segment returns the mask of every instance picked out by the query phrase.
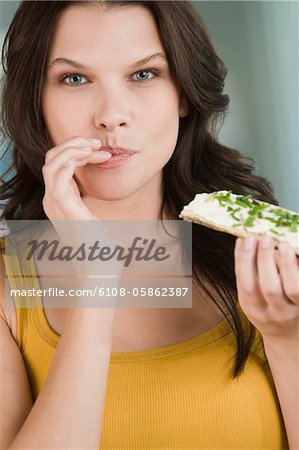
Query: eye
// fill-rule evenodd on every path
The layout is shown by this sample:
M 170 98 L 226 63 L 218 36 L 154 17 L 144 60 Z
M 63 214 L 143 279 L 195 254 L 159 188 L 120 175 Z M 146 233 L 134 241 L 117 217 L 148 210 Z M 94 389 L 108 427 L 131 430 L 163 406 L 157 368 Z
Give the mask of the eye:
M 143 82 L 145 81 L 149 81 L 154 78 L 160 75 L 160 71 L 157 69 L 143 69 L 139 71 L 134 73 L 133 76 L 134 81 L 139 81 Z M 135 76 L 135 80 L 134 78 Z M 152 75 L 149 75 L 150 74 Z
M 75 86 L 84 84 L 86 83 L 82 83 L 82 79 L 86 79 L 87 78 L 78 73 L 69 73 L 62 76 L 59 81 L 61 84 L 65 84 L 71 86 Z

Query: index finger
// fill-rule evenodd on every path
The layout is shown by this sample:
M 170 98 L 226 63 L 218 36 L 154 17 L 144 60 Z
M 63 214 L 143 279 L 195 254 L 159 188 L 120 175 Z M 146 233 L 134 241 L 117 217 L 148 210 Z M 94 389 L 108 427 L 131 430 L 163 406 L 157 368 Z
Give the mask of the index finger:
M 79 148 L 88 147 L 95 150 L 95 149 L 99 149 L 102 145 L 102 143 L 100 139 L 96 138 L 88 138 L 80 136 L 76 136 L 72 138 L 62 142 L 62 143 L 48 150 L 45 157 L 46 162 L 48 162 L 52 160 L 55 156 L 61 153 L 64 149 L 68 147 L 72 147 Z

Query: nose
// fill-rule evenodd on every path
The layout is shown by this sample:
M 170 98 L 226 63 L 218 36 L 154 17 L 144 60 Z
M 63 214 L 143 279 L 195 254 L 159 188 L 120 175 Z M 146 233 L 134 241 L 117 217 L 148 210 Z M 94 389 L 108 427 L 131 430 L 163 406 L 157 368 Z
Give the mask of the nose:
M 114 89 L 105 89 L 105 93 L 101 92 L 98 97 L 97 107 L 95 113 L 95 124 L 96 128 L 101 129 L 105 129 L 105 131 L 113 131 L 119 127 L 126 127 L 129 122 L 129 114 L 127 102 L 123 95 L 118 90 Z

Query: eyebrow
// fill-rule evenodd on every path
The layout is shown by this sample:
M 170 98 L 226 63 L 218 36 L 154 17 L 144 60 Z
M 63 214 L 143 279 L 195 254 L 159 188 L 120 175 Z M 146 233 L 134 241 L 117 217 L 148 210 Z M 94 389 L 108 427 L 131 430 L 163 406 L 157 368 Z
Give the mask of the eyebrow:
M 50 69 L 55 66 L 60 65 L 67 65 L 80 69 L 90 70 L 89 66 L 85 66 L 81 63 L 67 58 L 61 57 L 55 59 L 48 65 L 48 69 Z M 158 52 L 148 56 L 132 64 L 129 68 L 132 69 L 139 67 L 141 65 L 146 64 L 156 59 L 163 59 L 167 61 L 167 56 L 162 53 Z

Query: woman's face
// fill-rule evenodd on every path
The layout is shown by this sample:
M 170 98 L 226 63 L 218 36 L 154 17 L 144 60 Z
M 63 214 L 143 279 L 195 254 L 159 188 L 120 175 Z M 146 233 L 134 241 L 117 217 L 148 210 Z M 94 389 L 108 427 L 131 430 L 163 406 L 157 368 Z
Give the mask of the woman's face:
M 58 21 L 48 60 L 48 65 L 43 92 L 43 111 L 48 131 L 55 146 L 75 136 L 101 139 L 103 146 L 123 147 L 137 152 L 123 164 L 115 168 L 106 168 L 91 164 L 76 169 L 75 175 L 85 196 L 101 200 L 117 200 L 142 192 L 144 198 L 154 195 L 159 195 L 162 176 L 162 169 L 171 157 L 177 141 L 180 116 L 184 117 L 187 113 L 186 106 L 181 104 L 175 83 L 171 76 L 164 50 L 153 17 L 147 9 L 141 6 L 131 6 L 121 9 L 113 8 L 108 10 L 98 5 L 75 5 L 66 9 Z M 145 63 L 137 62 L 155 54 L 160 54 Z M 68 62 L 61 59 L 74 61 Z

